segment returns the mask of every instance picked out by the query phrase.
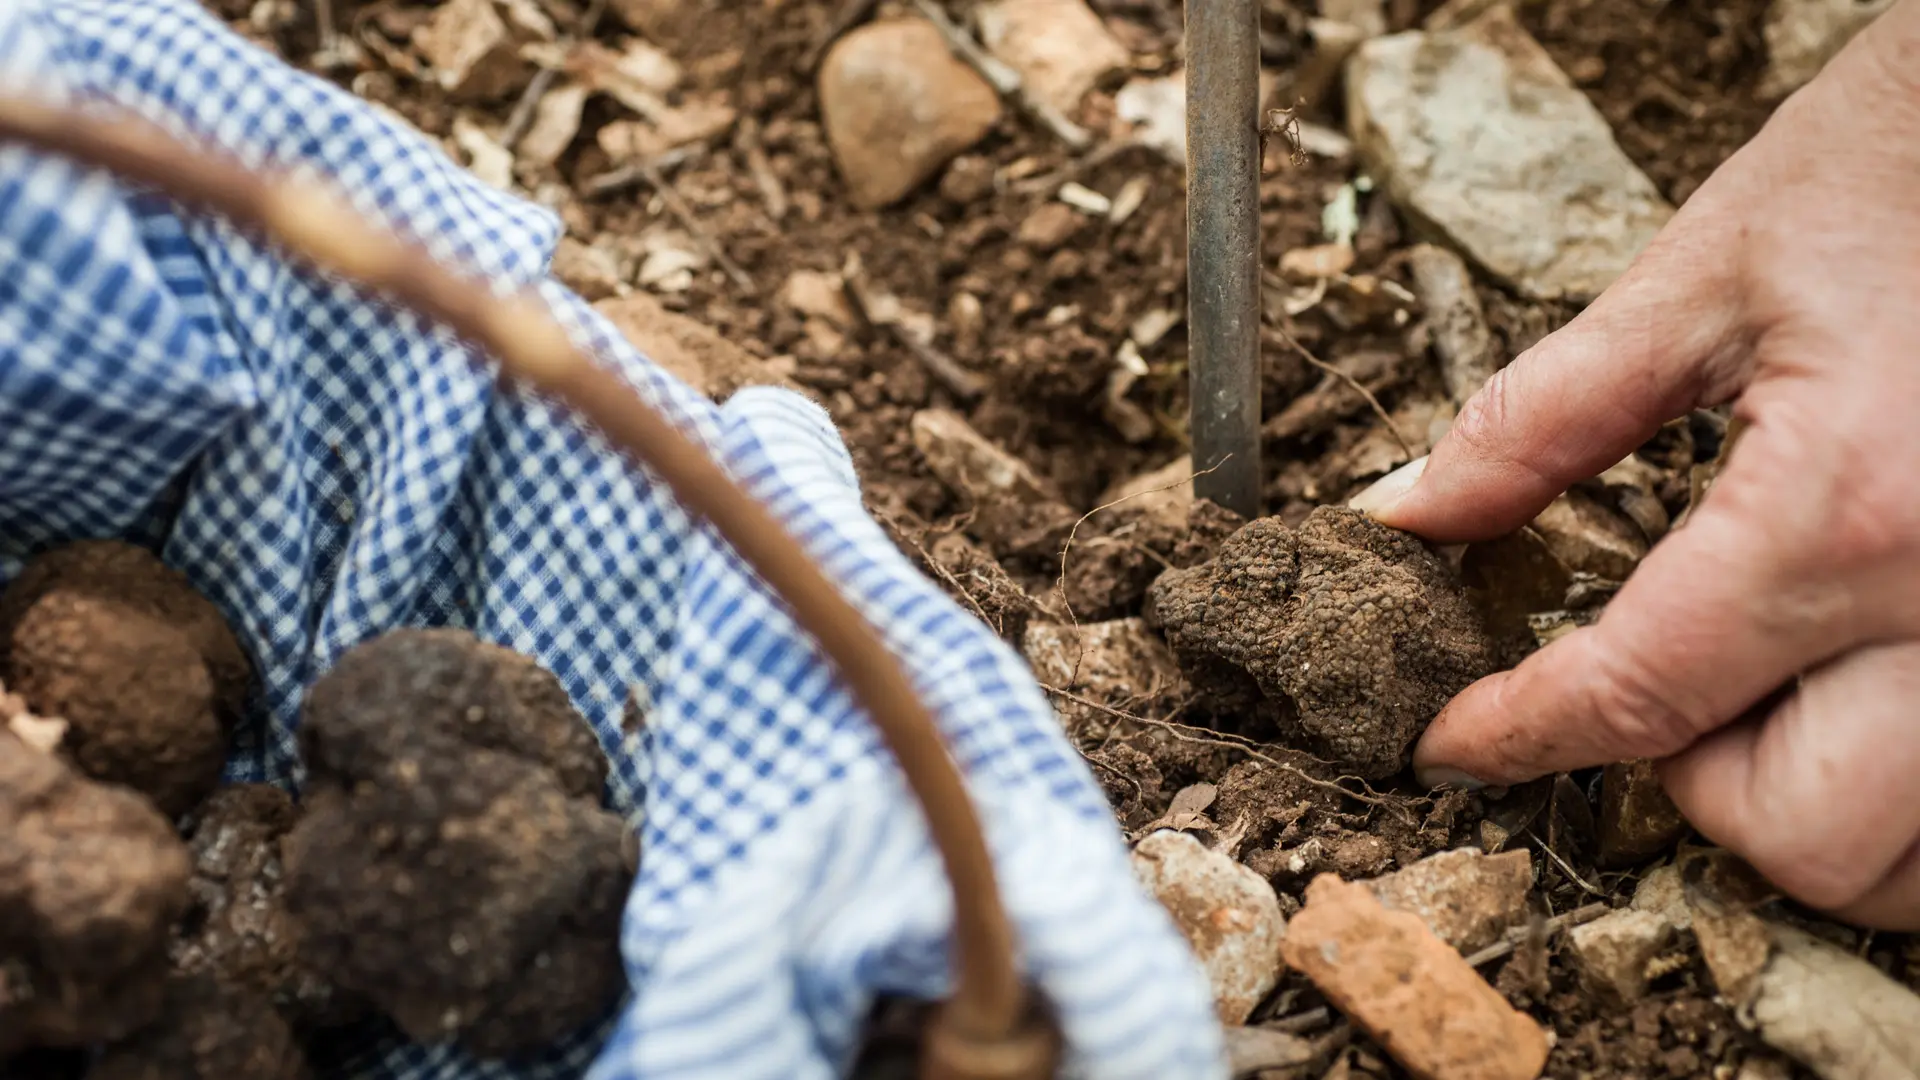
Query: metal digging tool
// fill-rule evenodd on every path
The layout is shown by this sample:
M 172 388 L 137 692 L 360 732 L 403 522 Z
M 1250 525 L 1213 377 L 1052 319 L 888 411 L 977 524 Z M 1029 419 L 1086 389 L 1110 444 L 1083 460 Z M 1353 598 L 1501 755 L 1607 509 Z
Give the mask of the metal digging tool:
M 1051 1080 L 1061 1052 L 1061 1035 L 1017 973 L 1013 937 L 980 823 L 961 774 L 894 656 L 783 527 L 712 460 L 622 380 L 577 349 L 543 304 L 531 297 L 499 298 L 477 281 L 456 276 L 421 250 L 369 225 L 327 188 L 287 178 L 270 180 L 177 141 L 151 125 L 17 99 L 0 101 L 0 139 L 60 155 L 157 189 L 185 207 L 212 212 L 272 241 L 321 269 L 438 321 L 499 362 L 505 374 L 565 403 L 635 462 L 654 472 L 685 507 L 708 520 L 790 607 L 798 624 L 813 635 L 883 736 L 923 810 L 953 891 L 955 989 L 929 1024 L 920 1069 L 923 1080 Z
M 1257 0 L 1186 0 L 1186 113 L 1187 117 L 1190 422 L 1196 494 L 1249 518 L 1259 516 L 1261 479 L 1260 416 L 1259 52 Z

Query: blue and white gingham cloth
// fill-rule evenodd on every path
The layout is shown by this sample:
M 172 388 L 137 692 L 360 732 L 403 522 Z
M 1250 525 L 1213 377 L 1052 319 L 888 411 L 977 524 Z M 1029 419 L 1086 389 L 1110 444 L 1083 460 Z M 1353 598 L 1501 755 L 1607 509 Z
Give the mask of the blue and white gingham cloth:
M 446 334 L 294 266 L 216 220 L 180 216 L 168 203 L 63 163 L 0 147 L 0 572 L 11 577 L 23 557 L 66 538 L 120 536 L 155 544 L 224 610 L 259 665 L 263 685 L 229 767 L 230 779 L 298 783 L 294 733 L 300 692 L 350 646 L 394 626 L 456 625 L 535 656 L 559 676 L 612 760 L 608 798 L 641 828 L 644 861 L 625 916 L 622 945 L 632 988 L 613 1016 L 528 1064 L 478 1064 L 448 1046 L 371 1045 L 349 1072 L 360 1077 L 807 1080 L 844 1074 L 866 1009 L 880 992 L 936 997 L 946 987 L 949 908 L 942 870 L 895 768 L 820 656 L 726 545 L 562 414 L 506 389 Z M 0 0 L 0 89 L 122 109 L 243 161 L 326 175 L 362 210 L 470 271 L 541 293 L 574 335 L 688 428 L 803 541 L 899 654 L 936 713 L 981 806 L 1030 974 L 1064 1020 L 1074 1075 L 1110 1080 L 1211 1080 L 1227 1073 L 1206 983 L 1165 914 L 1136 884 L 1108 807 L 1019 658 L 914 570 L 862 510 L 851 462 L 826 414 L 795 394 L 746 390 L 719 408 L 660 371 L 547 273 L 556 219 L 479 183 L 430 142 L 378 110 L 251 47 L 189 0 Z M 645 709 L 644 730 L 626 737 L 619 722 L 630 695 Z

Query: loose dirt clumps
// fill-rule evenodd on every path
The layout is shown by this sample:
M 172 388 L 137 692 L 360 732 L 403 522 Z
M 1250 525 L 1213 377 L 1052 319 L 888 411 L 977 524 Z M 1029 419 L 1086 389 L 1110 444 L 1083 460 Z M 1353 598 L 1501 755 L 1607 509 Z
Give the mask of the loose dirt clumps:
M 188 904 L 189 857 L 165 819 L 135 792 L 89 780 L 52 755 L 30 746 L 0 725 L 0 1058 L 31 1046 L 81 1046 L 125 1036 L 153 1018 L 160 1008 L 169 928 Z
M 32 560 L 0 598 L 0 676 L 38 714 L 63 718 L 69 726 L 62 748 L 83 772 L 96 779 L 126 785 L 148 796 L 168 816 L 178 816 L 215 787 L 226 757 L 228 731 L 244 705 L 251 665 L 218 610 L 175 571 L 144 549 L 119 542 L 85 541 L 59 547 Z
M 1223 544 L 1216 559 L 1191 569 L 1169 571 L 1156 580 L 1148 594 L 1148 619 L 1162 628 L 1195 685 L 1231 702 L 1263 702 L 1282 733 L 1363 778 L 1387 777 L 1405 767 L 1412 742 L 1449 698 L 1492 669 L 1491 643 L 1445 563 L 1412 536 L 1389 529 L 1354 511 L 1324 507 L 1314 511 L 1296 532 L 1274 518 L 1251 522 Z
M 286 840 L 288 907 L 302 925 L 301 955 L 321 976 L 371 1001 L 415 1040 L 457 1040 L 481 1056 L 503 1057 L 535 1049 L 601 1016 L 623 985 L 617 930 L 633 867 L 625 856 L 631 834 L 622 820 L 599 805 L 606 764 L 594 738 L 554 677 L 526 658 L 455 630 L 401 630 L 356 647 L 311 688 L 303 710 L 302 747 L 310 772 L 305 814 Z

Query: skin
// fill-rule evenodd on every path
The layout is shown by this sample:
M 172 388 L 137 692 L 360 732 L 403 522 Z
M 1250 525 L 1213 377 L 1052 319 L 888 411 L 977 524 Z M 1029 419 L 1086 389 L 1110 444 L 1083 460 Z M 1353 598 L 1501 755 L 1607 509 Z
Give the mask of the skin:
M 1510 364 L 1471 401 L 1430 457 L 1386 478 L 1354 502 L 1387 523 L 1445 543 L 1497 537 L 1527 522 L 1568 486 L 1621 460 L 1674 416 L 1728 402 L 1750 426 L 1703 506 L 1648 556 L 1596 626 L 1573 633 L 1456 697 L 1423 737 L 1413 763 L 1428 784 L 1509 784 L 1559 771 L 1636 758 L 1657 758 L 1670 795 L 1702 834 L 1745 857 L 1789 896 L 1865 926 L 1920 930 L 1920 421 L 1920 0 L 1903 0 L 1863 33 L 1692 197 L 1628 273 L 1577 319 Z

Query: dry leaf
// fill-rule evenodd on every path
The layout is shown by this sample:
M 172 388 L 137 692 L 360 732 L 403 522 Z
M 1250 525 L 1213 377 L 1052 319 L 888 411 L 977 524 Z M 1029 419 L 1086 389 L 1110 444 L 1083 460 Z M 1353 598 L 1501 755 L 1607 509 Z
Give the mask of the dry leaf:
M 536 108 L 533 121 L 515 149 L 521 160 L 541 167 L 550 166 L 564 154 L 578 134 L 585 102 L 589 92 L 585 86 L 575 82 L 564 82 L 548 91 Z
M 487 132 L 466 116 L 457 116 L 453 122 L 452 136 L 455 143 L 468 158 L 467 167 L 472 173 L 486 184 L 504 191 L 511 191 L 513 184 L 512 175 L 514 156 Z
M 429 22 L 415 29 L 411 41 L 433 71 L 434 80 L 451 95 L 468 101 L 502 96 L 529 76 L 526 64 L 521 60 L 511 34 L 490 0 L 451 0 L 436 10 Z

